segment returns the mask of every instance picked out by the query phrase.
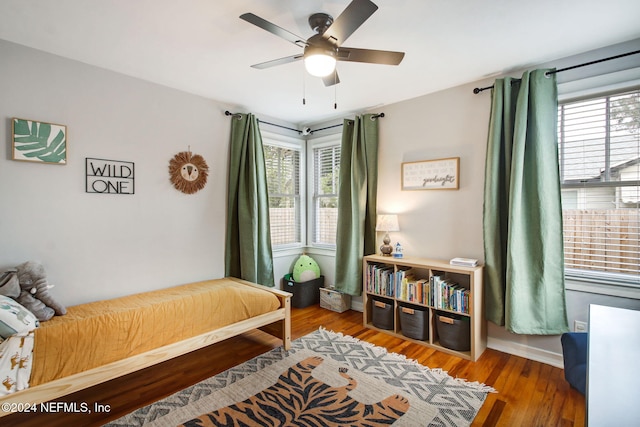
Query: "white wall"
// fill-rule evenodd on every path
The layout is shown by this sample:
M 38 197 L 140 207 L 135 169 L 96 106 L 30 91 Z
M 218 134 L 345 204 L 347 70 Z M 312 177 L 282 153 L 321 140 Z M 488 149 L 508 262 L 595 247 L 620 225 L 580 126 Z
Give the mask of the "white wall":
M 51 292 L 64 304 L 69 305 L 221 276 L 224 272 L 224 247 L 227 164 L 230 121 L 224 114 L 225 106 L 212 101 L 0 40 L 0 134 L 6 147 L 0 160 L 0 268 L 13 267 L 27 260 L 39 261 L 44 265 L 50 282 L 56 286 Z M 64 166 L 11 161 L 11 117 L 65 124 L 68 130 L 68 164 Z M 85 157 L 135 162 L 135 195 L 85 194 Z M 187 195 L 173 189 L 168 177 L 168 161 L 178 152 L 187 150 L 189 146 L 209 163 L 210 173 L 207 186 L 198 193 Z

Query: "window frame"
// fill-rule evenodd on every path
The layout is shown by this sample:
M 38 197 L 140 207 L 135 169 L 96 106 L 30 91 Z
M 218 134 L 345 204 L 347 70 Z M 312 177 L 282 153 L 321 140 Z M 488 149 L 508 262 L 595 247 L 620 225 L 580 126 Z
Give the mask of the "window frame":
M 272 244 L 272 250 L 274 253 L 294 250 L 298 251 L 301 248 L 306 246 L 306 220 L 307 216 L 306 207 L 306 164 L 306 149 L 304 139 L 291 137 L 275 133 L 261 131 L 263 146 L 275 146 L 299 151 L 299 177 L 298 175 L 299 201 L 298 203 L 299 207 L 299 225 L 300 229 L 299 242 L 276 245 Z
M 640 273 L 636 276 L 631 274 L 577 269 L 565 267 L 566 289 L 571 290 L 629 298 L 640 299 Z M 631 81 L 629 85 L 603 86 L 573 93 L 561 93 L 558 100 L 558 115 L 560 115 L 560 105 L 593 99 L 603 98 L 640 90 L 640 86 Z M 626 186 L 636 185 L 639 181 L 632 181 L 621 184 L 616 184 L 608 182 L 584 182 L 578 183 L 574 181 L 561 182 L 560 186 L 562 191 L 583 188 L 594 188 L 611 187 L 622 188 Z M 558 149 L 562 150 L 560 138 L 558 139 Z M 561 122 L 558 121 L 558 133 L 559 135 Z
M 307 239 L 307 246 L 317 249 L 325 250 L 335 254 L 336 245 L 327 243 L 317 243 L 314 241 L 317 213 L 315 207 L 316 203 L 315 182 L 316 175 L 315 166 L 315 159 L 314 150 L 318 148 L 324 148 L 334 146 L 341 150 L 342 133 L 333 134 L 307 140 L 307 153 L 310 153 L 307 157 L 307 170 L 311 171 L 311 175 L 308 181 L 307 192 L 307 222 L 308 226 Z

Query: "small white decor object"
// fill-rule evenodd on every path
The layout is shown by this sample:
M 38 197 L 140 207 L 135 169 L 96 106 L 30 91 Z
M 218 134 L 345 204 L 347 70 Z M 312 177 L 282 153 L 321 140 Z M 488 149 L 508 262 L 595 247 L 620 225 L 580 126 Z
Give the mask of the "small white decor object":
M 398 241 L 395 246 L 395 252 L 393 253 L 393 257 L 396 258 L 403 258 L 403 249 L 400 243 Z
M 478 260 L 476 259 L 465 258 L 459 257 L 457 257 L 450 260 L 450 265 L 464 266 L 467 267 L 474 267 L 478 265 Z

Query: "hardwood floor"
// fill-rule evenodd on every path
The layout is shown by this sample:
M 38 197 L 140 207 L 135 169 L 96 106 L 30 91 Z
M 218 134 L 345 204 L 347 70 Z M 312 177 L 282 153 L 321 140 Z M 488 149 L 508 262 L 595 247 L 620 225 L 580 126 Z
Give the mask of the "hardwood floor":
M 293 340 L 314 331 L 321 326 L 337 332 L 341 332 L 386 348 L 390 351 L 402 354 L 432 368 L 441 368 L 453 376 L 492 385 L 498 392 L 489 395 L 471 426 L 585 426 L 585 398 L 565 382 L 562 369 L 489 349 L 475 363 L 362 327 L 362 312 L 350 311 L 340 314 L 315 306 L 292 310 Z M 218 373 L 278 346 L 278 340 L 261 332 L 256 331 L 223 342 L 68 396 L 57 401 L 75 404 L 82 410 L 81 403 L 86 403 L 92 413 L 74 413 L 65 411 L 63 405 L 58 403 L 59 413 L 14 414 L 0 419 L 0 425 L 23 426 L 98 426 Z M 103 405 L 103 412 L 95 412 L 95 404 Z

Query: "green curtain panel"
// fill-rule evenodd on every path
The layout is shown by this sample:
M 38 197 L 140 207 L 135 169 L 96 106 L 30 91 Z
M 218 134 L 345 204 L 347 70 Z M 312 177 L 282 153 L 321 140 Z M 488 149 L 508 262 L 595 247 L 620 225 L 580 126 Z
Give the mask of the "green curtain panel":
M 344 293 L 356 296 L 362 294 L 362 256 L 375 253 L 376 247 L 375 235 L 376 213 L 378 146 L 378 120 L 369 114 L 344 122 L 341 146 L 341 162 L 339 174 L 338 213 L 336 244 L 335 288 Z
M 270 235 L 269 210 L 265 163 L 262 139 L 257 118 L 251 114 L 237 114 L 232 117 L 228 182 L 226 246 L 225 251 L 225 275 L 240 278 L 267 286 L 274 287 L 274 280 L 272 249 Z
M 550 335 L 568 331 L 565 298 L 563 241 L 557 139 L 557 87 L 555 74 L 545 75 L 548 70 L 536 70 L 524 73 L 520 80 L 510 78 L 498 79 L 494 85 L 486 160 L 484 206 L 485 286 L 486 318 L 514 333 Z

